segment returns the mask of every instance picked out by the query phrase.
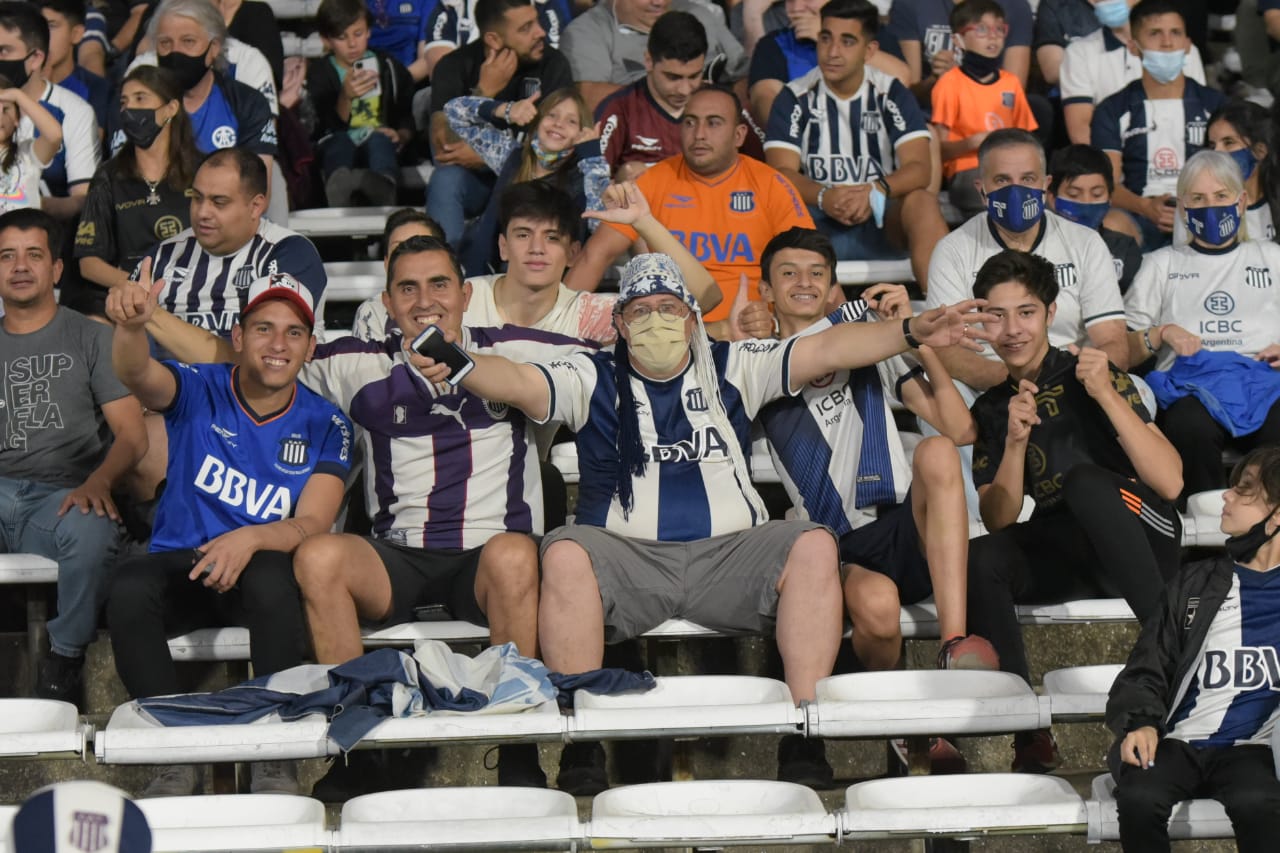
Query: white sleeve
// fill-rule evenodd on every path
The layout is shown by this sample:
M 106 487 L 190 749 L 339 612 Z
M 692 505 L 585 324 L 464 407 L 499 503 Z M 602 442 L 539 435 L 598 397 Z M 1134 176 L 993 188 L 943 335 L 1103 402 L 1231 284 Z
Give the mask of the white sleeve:
M 273 75 L 268 61 L 258 49 L 231 37 L 228 41 L 228 59 L 234 66 L 234 78 L 260 92 L 266 98 L 273 116 L 278 116 L 279 110 Z
M 738 390 L 747 416 L 754 421 L 760 409 L 774 400 L 791 395 L 790 357 L 795 338 L 783 341 L 758 339 L 735 342 L 730 345 L 725 371 L 725 379 Z
M 1129 327 L 1135 329 L 1146 329 L 1159 324 L 1164 302 L 1163 284 L 1167 279 L 1165 272 L 1165 262 L 1169 255 L 1165 250 L 1146 255 L 1125 297 L 1126 319 Z
M 1125 309 L 1118 282 L 1112 257 L 1100 235 L 1094 231 L 1084 235 L 1087 239 L 1080 254 L 1081 261 L 1080 280 L 1080 306 L 1082 327 L 1086 328 L 1096 322 L 1124 319 Z
M 1059 72 L 1059 87 L 1063 103 L 1080 102 L 1093 102 L 1097 100 L 1090 77 L 1087 58 L 1080 46 L 1069 44 L 1065 49 Z
M 65 153 L 68 186 L 90 182 L 101 160 L 101 152 L 96 118 L 91 107 L 77 96 L 72 96 L 76 99 L 65 102 L 63 129 L 63 145 Z
M 1191 44 L 1184 68 L 1184 73 L 1188 78 L 1192 79 L 1201 85 L 1206 85 L 1205 71 L 1200 53 L 1196 46 Z
M 972 298 L 972 274 L 966 267 L 963 249 L 970 241 L 963 224 L 960 229 L 943 238 L 935 247 L 930 261 L 926 305 L 930 309 L 944 305 L 948 305 Z
M 596 363 L 587 354 L 577 354 L 534 365 L 541 371 L 548 384 L 551 397 L 549 408 L 549 417 L 545 420 L 531 419 L 540 424 L 552 422 L 562 423 L 575 433 L 584 426 L 589 414 L 592 396 L 597 382 Z

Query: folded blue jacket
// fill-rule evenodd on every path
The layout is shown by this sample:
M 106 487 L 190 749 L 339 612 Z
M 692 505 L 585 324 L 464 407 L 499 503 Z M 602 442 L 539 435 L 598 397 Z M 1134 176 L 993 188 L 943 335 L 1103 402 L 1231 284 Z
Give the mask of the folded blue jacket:
M 1274 403 L 1280 399 L 1280 373 L 1268 364 L 1236 353 L 1201 351 L 1193 355 L 1177 357 L 1169 370 L 1152 372 L 1145 377 L 1162 409 L 1166 409 L 1182 397 L 1193 396 L 1203 404 L 1213 418 L 1235 437 L 1250 435 L 1260 429 Z

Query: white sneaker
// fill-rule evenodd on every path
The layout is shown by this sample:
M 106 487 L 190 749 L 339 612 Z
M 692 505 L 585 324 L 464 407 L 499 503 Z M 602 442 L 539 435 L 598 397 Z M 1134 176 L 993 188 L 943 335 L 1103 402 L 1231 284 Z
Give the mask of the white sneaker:
M 193 765 L 172 765 L 162 768 L 157 776 L 153 778 L 142 793 L 142 798 L 189 796 L 199 793 L 202 786 L 202 780 L 199 768 Z
M 250 764 L 250 792 L 256 794 L 268 793 L 297 795 L 299 791 L 296 762 L 290 760 L 255 762 Z

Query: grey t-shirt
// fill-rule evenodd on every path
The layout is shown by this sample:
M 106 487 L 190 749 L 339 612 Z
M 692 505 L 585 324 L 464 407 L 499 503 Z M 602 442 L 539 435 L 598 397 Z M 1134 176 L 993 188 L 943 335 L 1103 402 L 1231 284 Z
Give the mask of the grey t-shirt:
M 576 81 L 606 82 L 625 86 L 645 76 L 644 58 L 649 35 L 619 24 L 609 0 L 602 1 L 575 19 L 566 29 L 562 38 L 561 50 L 567 56 Z M 723 65 L 725 79 L 734 80 L 745 77 L 749 60 L 742 46 L 729 30 L 719 12 L 695 0 L 672 0 L 667 10 L 688 12 L 698 18 L 705 28 L 708 45 L 707 64 Z
M 78 486 L 103 460 L 111 437 L 100 406 L 130 394 L 114 373 L 111 362 L 112 329 L 61 306 L 51 322 L 36 332 L 14 335 L 5 330 L 0 322 L 0 366 L 3 370 L 3 387 L 0 391 L 0 477 L 29 480 L 66 487 Z

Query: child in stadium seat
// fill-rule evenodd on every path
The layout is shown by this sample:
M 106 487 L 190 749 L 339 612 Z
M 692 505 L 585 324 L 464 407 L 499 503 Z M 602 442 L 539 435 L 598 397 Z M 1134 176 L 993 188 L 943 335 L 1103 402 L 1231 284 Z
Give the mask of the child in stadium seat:
M 411 140 L 413 131 L 412 107 L 413 80 L 404 66 L 390 55 L 368 49 L 372 17 L 362 0 L 323 0 L 315 19 L 328 55 L 309 60 L 306 90 L 317 114 L 314 134 L 329 206 L 394 205 L 399 184 L 398 151 Z
M 1280 832 L 1280 787 L 1271 745 L 1280 697 L 1276 650 L 1280 643 L 1280 542 L 1275 537 L 1280 527 L 1280 448 L 1270 447 L 1252 451 L 1234 469 L 1221 516 L 1221 530 L 1228 535 L 1227 553 L 1187 565 L 1171 582 L 1159 611 L 1145 624 L 1125 667 L 1111 687 L 1105 720 L 1117 737 L 1107 761 L 1115 779 L 1121 843 L 1125 851 L 1170 851 L 1168 820 L 1177 801 L 1206 795 L 1223 802 L 1241 852 L 1273 850 Z
M 1059 216 L 1096 231 L 1111 254 L 1121 295 L 1127 292 L 1142 263 L 1142 250 L 1136 239 L 1138 233 L 1128 215 L 1111 207 L 1114 180 L 1109 159 L 1100 151 L 1088 145 L 1071 145 L 1055 152 L 1050 165 L 1049 184 L 1045 202 Z
M 1009 127 L 1033 131 L 1038 127 L 1018 78 L 1001 67 L 1008 27 L 1002 7 L 994 0 L 970 0 L 955 6 L 950 18 L 954 41 L 963 51 L 960 63 L 942 75 L 933 89 L 931 125 L 940 142 L 944 176 L 952 203 L 968 217 L 982 211 L 986 205 L 977 189 L 978 169 L 977 148 L 992 130 Z

